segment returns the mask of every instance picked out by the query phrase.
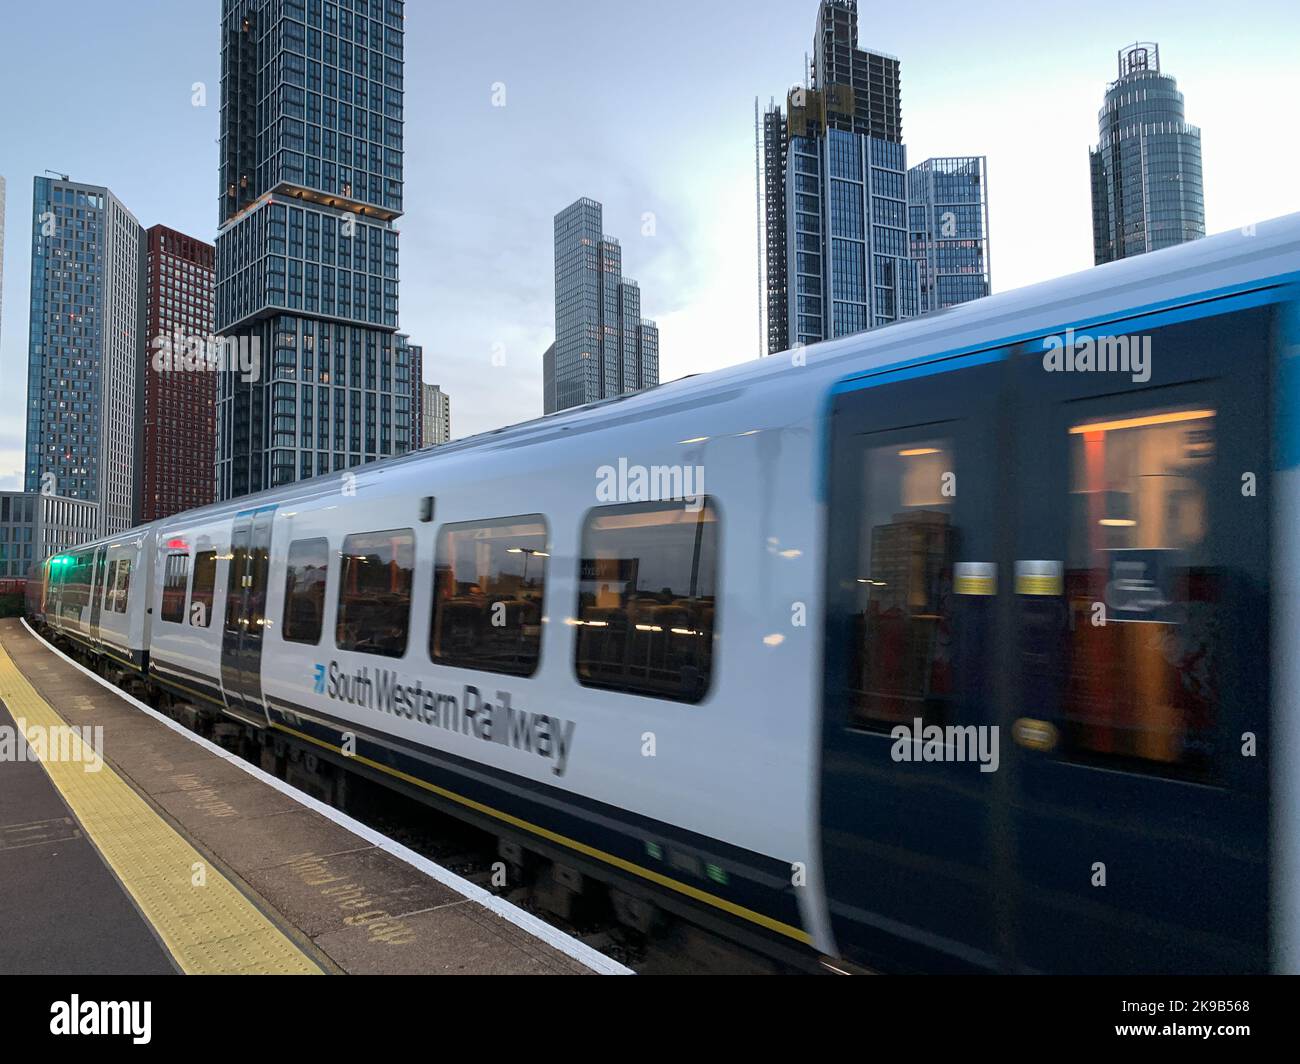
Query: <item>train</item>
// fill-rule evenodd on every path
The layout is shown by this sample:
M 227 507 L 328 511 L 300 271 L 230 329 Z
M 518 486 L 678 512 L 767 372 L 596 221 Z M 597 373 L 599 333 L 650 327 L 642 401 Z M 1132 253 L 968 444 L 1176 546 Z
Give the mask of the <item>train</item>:
M 513 867 L 543 861 L 568 891 L 607 890 L 622 921 L 643 929 L 678 919 L 775 955 L 847 972 L 1249 973 L 1300 969 L 1300 656 L 1292 651 L 1300 596 L 1300 215 L 1294 215 L 373 464 L 334 472 L 141 526 L 46 560 L 29 586 L 28 613 L 42 632 L 154 702 L 224 722 L 278 757 L 308 755 L 341 778 L 364 776 L 494 832 Z

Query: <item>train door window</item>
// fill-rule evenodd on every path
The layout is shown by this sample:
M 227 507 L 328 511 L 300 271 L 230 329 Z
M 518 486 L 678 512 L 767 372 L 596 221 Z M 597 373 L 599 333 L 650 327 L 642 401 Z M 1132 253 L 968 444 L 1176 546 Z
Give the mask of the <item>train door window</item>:
M 248 565 L 248 537 L 245 533 L 235 535 L 230 554 L 225 627 L 228 632 L 239 632 L 241 625 L 241 619 L 244 609 L 244 591 Z
M 69 572 L 67 578 L 68 588 L 65 594 L 65 604 L 70 612 L 79 612 L 89 602 L 89 597 L 83 584 L 85 577 L 85 562 L 83 556 L 72 556 L 68 568 Z
M 216 579 L 217 557 L 216 550 L 196 552 L 194 564 L 193 586 L 191 591 L 189 623 L 194 627 L 209 628 L 211 624 Z
M 95 553 L 95 564 L 92 577 L 90 600 L 93 608 L 97 603 L 102 613 L 103 592 L 105 583 L 106 565 L 106 552 L 98 549 Z
M 955 693 L 952 663 L 952 617 L 956 531 L 953 522 L 954 495 L 951 488 L 955 460 L 953 442 L 946 438 L 899 438 L 887 445 L 867 447 L 863 453 L 861 501 L 857 531 L 857 565 L 848 692 L 853 726 L 880 730 L 919 718 L 927 724 L 944 725 L 950 721 Z M 981 574 L 972 571 L 968 579 L 978 583 Z M 972 586 L 972 592 L 992 591 Z
M 269 550 L 266 542 L 258 542 L 255 535 L 255 542 L 249 549 L 249 559 L 250 579 L 247 603 L 248 631 L 254 634 L 263 631 L 265 624 L 266 591 L 269 577 Z
M 160 615 L 162 621 L 170 623 L 183 623 L 186 595 L 189 577 L 190 559 L 188 554 L 174 553 L 167 556 L 165 563 L 162 601 Z
M 113 612 L 114 591 L 119 563 L 116 559 L 108 563 L 107 573 L 102 591 L 101 600 L 102 609 L 109 612 Z M 65 603 L 67 600 L 67 594 L 65 590 Z
M 319 643 L 322 631 L 326 592 L 329 552 L 328 541 L 323 538 L 294 541 L 290 546 L 288 557 L 282 635 L 285 641 L 315 646 Z
M 521 676 L 534 674 L 540 655 L 545 578 L 549 556 L 546 523 L 540 515 L 531 516 L 442 526 L 437 540 L 433 612 L 430 636 L 430 657 L 439 664 Z
M 719 515 L 711 499 L 693 507 L 691 503 L 656 503 L 594 508 L 587 516 L 582 536 L 579 591 L 577 607 L 575 668 L 582 685 L 690 703 L 702 702 L 710 686 L 716 621 Z
M 1149 409 L 1080 421 L 1069 428 L 1070 484 L 1069 536 L 1065 588 L 1070 610 L 1061 750 L 1064 755 L 1192 776 L 1208 772 L 1219 693 L 1214 637 L 1217 574 L 1210 552 L 1211 479 L 1215 463 L 1215 410 L 1189 405 L 1183 408 Z
M 414 565 L 414 535 L 410 529 L 352 535 L 346 538 L 342 547 L 336 640 L 337 649 L 390 657 L 403 657 L 408 641 L 411 591 Z
M 117 563 L 113 579 L 109 588 L 109 602 L 108 607 L 112 613 L 126 614 L 129 592 L 132 566 L 130 559 L 120 559 Z
M 78 609 L 92 605 L 93 593 L 91 583 L 93 575 L 93 558 L 79 557 L 75 564 L 76 602 Z

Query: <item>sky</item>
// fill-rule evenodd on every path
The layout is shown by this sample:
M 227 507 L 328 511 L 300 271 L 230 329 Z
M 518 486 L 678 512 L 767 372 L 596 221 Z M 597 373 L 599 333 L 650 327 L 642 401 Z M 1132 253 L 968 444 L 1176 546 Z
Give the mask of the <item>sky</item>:
M 453 436 L 462 437 L 541 414 L 541 358 L 554 335 L 553 216 L 581 195 L 603 202 L 605 231 L 622 243 L 625 273 L 641 284 L 643 313 L 660 324 L 662 380 L 731 365 L 759 354 L 754 108 L 801 82 L 816 19 L 817 0 L 747 0 L 720 5 L 688 0 L 495 0 L 491 3 L 408 0 L 406 7 L 405 207 L 401 230 L 400 327 L 425 348 L 425 379 L 452 395 Z M 1097 113 L 1122 45 L 1153 39 L 1186 98 L 1187 120 L 1202 128 L 1207 229 L 1213 233 L 1300 210 L 1300 147 L 1292 113 L 1300 92 L 1300 23 L 1291 0 L 1242 2 L 1093 0 L 1087 5 L 1003 0 L 887 4 L 862 1 L 859 43 L 901 59 L 903 132 L 910 165 L 936 155 L 987 155 L 993 290 L 1004 291 L 1092 266 L 1088 149 L 1097 140 Z M 162 223 L 212 242 L 217 227 L 220 0 L 62 0 L 56 5 L 6 4 L 0 50 L 0 170 L 8 184 L 0 356 L 0 491 L 20 488 L 25 419 L 32 178 L 48 169 L 111 188 L 145 226 Z

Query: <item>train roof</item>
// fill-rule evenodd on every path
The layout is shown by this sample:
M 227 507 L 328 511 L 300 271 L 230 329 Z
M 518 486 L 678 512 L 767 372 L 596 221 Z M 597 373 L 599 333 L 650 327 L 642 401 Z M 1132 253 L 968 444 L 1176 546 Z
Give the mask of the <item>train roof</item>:
M 1300 272 L 1300 216 L 1299 212 L 1259 224 L 1250 230 L 1238 230 L 1111 263 L 802 349 L 805 366 L 819 382 L 857 372 L 876 371 L 898 363 L 1000 345 L 1011 340 L 1112 319 L 1119 312 L 1190 304 L 1211 293 Z M 650 390 L 593 403 L 350 470 L 363 482 L 414 465 L 568 436 L 691 408 L 739 389 L 789 377 L 792 362 L 785 353 L 671 381 Z M 339 471 L 163 519 L 158 525 L 214 519 L 267 505 L 301 503 L 338 492 Z M 136 534 L 134 530 L 109 539 L 115 541 Z

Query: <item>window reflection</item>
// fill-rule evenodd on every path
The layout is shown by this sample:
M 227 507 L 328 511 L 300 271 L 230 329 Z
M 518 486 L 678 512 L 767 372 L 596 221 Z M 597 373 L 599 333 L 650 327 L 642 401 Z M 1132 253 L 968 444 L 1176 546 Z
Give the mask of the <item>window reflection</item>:
M 1063 732 L 1069 749 L 1109 757 L 1135 758 L 1198 770 L 1207 766 L 1218 693 L 1212 629 L 1218 580 L 1208 550 L 1208 497 L 1215 456 L 1215 411 L 1202 408 L 1146 412 L 1080 423 L 1070 429 L 1071 493 L 1070 539 L 1066 581 L 1071 627 Z
M 216 579 L 217 557 L 215 550 L 199 551 L 195 556 L 193 586 L 191 593 L 189 623 L 194 626 L 206 628 L 210 626 Z M 202 606 L 197 611 L 195 606 Z
M 857 723 L 868 726 L 921 719 L 928 723 L 945 723 L 953 694 L 951 608 L 955 531 L 952 526 L 953 445 L 946 439 L 926 439 L 868 448 L 864 454 L 862 507 L 859 528 L 859 564 L 854 575 L 856 602 L 850 662 L 852 716 Z
M 341 569 L 336 641 L 340 650 L 394 657 L 404 656 L 407 645 L 412 578 L 414 563 L 414 537 L 411 529 L 351 535 L 344 540 L 341 556 Z
M 291 543 L 287 564 L 284 615 L 281 637 L 286 641 L 312 645 L 319 643 L 323 623 L 328 565 L 328 541 L 324 537 Z
M 105 608 L 111 612 L 123 614 L 127 613 L 127 605 L 130 585 L 131 563 L 128 559 L 122 559 L 114 563 L 115 567 L 111 571 Z
M 718 514 L 707 501 L 695 512 L 682 503 L 657 503 L 597 508 L 588 516 L 583 535 L 578 609 L 576 662 L 580 683 L 679 701 L 699 702 L 707 692 L 711 675 L 716 604 Z
M 172 553 L 165 558 L 164 585 L 159 618 L 164 622 L 177 623 L 183 621 L 190 562 L 188 554 Z
M 548 558 L 546 525 L 540 516 L 445 526 L 440 530 L 436 552 L 435 598 L 430 650 L 433 659 L 442 664 L 516 675 L 531 675 L 539 660 L 544 589 Z

